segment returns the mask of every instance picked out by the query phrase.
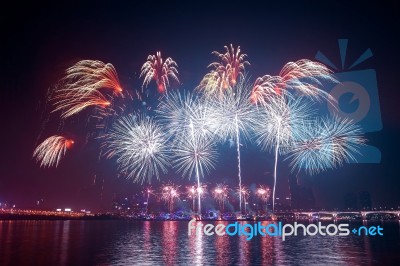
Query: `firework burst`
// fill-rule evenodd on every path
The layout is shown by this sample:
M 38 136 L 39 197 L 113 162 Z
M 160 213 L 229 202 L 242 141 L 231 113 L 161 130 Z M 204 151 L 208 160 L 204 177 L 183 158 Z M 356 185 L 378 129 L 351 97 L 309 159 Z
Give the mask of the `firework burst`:
M 261 185 L 257 188 L 257 192 L 256 193 L 259 199 L 264 202 L 267 202 L 270 197 L 270 191 L 269 187 L 262 185 Z
M 54 108 L 53 112 L 62 110 L 61 117 L 66 118 L 80 112 L 84 109 L 90 106 L 98 106 L 107 107 L 112 103 L 107 98 L 99 89 L 112 89 L 113 93 L 118 94 L 122 92 L 118 77 L 115 68 L 110 64 L 106 64 L 100 61 L 92 60 L 82 60 L 66 70 L 66 75 L 60 82 L 54 91 L 54 95 L 51 99 L 54 103 L 55 108 Z
M 161 195 L 161 199 L 167 204 L 169 212 L 172 213 L 174 205 L 175 202 L 178 201 L 180 196 L 179 191 L 179 186 L 177 186 L 173 184 L 169 184 L 163 187 L 162 188 Z
M 69 149 L 74 143 L 74 141 L 70 139 L 66 139 L 66 138 L 62 136 L 55 135 L 48 138 L 38 145 L 33 154 L 33 157 L 36 157 L 36 161 L 39 162 L 41 167 L 50 167 L 54 166 L 57 167 L 60 161 L 65 154 L 67 149 Z
M 231 43 L 229 49 L 228 46 L 224 46 L 226 53 L 220 53 L 215 50 L 212 54 L 216 55 L 220 61 L 211 63 L 208 67 L 213 69 L 210 73 L 206 74 L 197 88 L 203 90 L 207 94 L 215 95 L 214 94 L 220 95 L 226 90 L 230 87 L 236 85 L 239 78 L 244 78 L 245 65 L 250 65 L 249 61 L 245 61 L 247 54 L 241 54 L 240 45 L 235 49 Z
M 185 137 L 190 136 L 193 134 L 200 138 L 206 138 L 210 139 L 213 138 L 219 121 L 213 114 L 215 112 L 209 102 L 189 92 L 172 92 L 164 95 L 160 102 L 156 111 L 159 119 L 167 131 L 169 135 L 177 141 Z
M 161 52 L 157 51 L 156 55 L 149 55 L 146 62 L 142 65 L 140 77 L 144 77 L 143 84 L 142 86 L 147 87 L 151 80 L 155 80 L 157 84 L 157 88 L 159 93 L 164 93 L 169 86 L 169 79 L 171 78 L 175 80 L 179 83 L 177 66 L 176 62 L 169 57 L 164 62 L 161 56 Z
M 160 171 L 166 173 L 169 165 L 169 151 L 166 144 L 168 140 L 164 132 L 151 118 L 141 116 L 129 115 L 118 120 L 108 134 L 104 137 L 105 141 L 103 147 L 107 158 L 116 157 L 122 173 L 127 173 L 127 177 L 132 179 L 136 182 L 143 183 L 146 179 L 150 182 L 153 176 L 159 177 Z
M 355 161 L 354 155 L 359 153 L 359 148 L 365 143 L 365 139 L 363 138 L 361 128 L 350 120 L 335 116 L 316 120 L 312 123 L 305 124 L 301 129 L 304 133 L 299 136 L 288 157 L 292 171 L 296 168 L 303 169 L 310 174 L 316 174 L 323 171 L 340 166 L 345 162 Z
M 243 200 L 244 210 L 245 214 L 246 212 L 247 199 L 248 199 L 250 195 L 250 190 L 245 186 L 241 186 L 237 188 L 236 192 L 240 199 Z M 241 206 L 240 209 L 242 210 Z
M 337 81 L 333 74 L 333 72 L 324 65 L 320 63 L 304 59 L 294 62 L 289 62 L 283 67 L 278 76 L 273 76 L 267 75 L 257 78 L 253 87 L 252 98 L 253 102 L 260 103 L 266 103 L 271 95 L 281 95 L 288 94 L 289 90 L 291 90 L 301 95 L 308 96 L 316 100 L 326 99 L 330 101 L 334 101 L 328 93 L 321 89 L 322 85 L 321 81 L 325 80 L 336 83 Z
M 201 178 L 212 169 L 215 167 L 217 156 L 214 145 L 211 141 L 200 137 L 196 135 L 192 136 L 188 136 L 175 143 L 172 149 L 174 156 L 173 162 L 178 171 L 182 173 L 183 176 L 186 176 L 190 179 L 194 174 L 195 176 Z
M 213 190 L 212 194 L 215 200 L 218 202 L 220 209 L 222 209 L 223 212 L 224 210 L 224 206 L 228 196 L 229 190 L 228 186 L 226 185 L 221 184 L 217 184 L 216 188 Z

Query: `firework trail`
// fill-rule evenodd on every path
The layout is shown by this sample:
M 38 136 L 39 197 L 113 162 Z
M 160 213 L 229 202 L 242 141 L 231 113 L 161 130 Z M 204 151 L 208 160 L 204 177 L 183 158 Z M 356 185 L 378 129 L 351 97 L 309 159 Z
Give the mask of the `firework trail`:
M 236 50 L 231 43 L 230 47 L 224 46 L 226 52 L 222 54 L 216 51 L 215 50 L 212 54 L 217 56 L 220 62 L 215 62 L 211 63 L 208 67 L 213 68 L 209 73 L 205 75 L 200 84 L 197 88 L 203 91 L 207 94 L 214 95 L 220 95 L 226 90 L 230 87 L 236 85 L 239 78 L 244 78 L 245 65 L 250 65 L 249 61 L 245 61 L 246 54 L 241 54 L 240 47 L 239 45 Z
M 251 103 L 250 95 L 251 87 L 244 79 L 240 79 L 238 83 L 219 96 L 209 97 L 213 112 L 212 116 L 218 127 L 215 132 L 220 140 L 225 141 L 229 139 L 234 140 L 236 144 L 236 148 L 238 164 L 238 171 L 239 187 L 241 187 L 242 180 L 241 173 L 241 167 L 240 146 L 242 146 L 241 140 L 250 139 L 250 133 L 255 130 L 256 125 L 259 119 L 258 117 L 257 110 Z M 242 199 L 241 194 L 239 195 L 241 207 L 242 205 Z M 242 210 L 240 206 L 240 212 Z
M 307 96 L 315 100 L 327 99 L 329 101 L 335 101 L 328 93 L 321 89 L 322 85 L 321 81 L 325 80 L 336 83 L 338 82 L 334 76 L 332 71 L 330 70 L 324 65 L 320 63 L 304 59 L 294 62 L 289 62 L 283 67 L 278 76 L 273 76 L 267 75 L 257 78 L 253 87 L 252 98 L 253 102 L 265 104 L 272 95 L 284 95 L 288 96 L 289 91 L 297 93 L 301 95 Z
M 159 179 L 160 171 L 166 173 L 170 157 L 167 145 L 168 138 L 160 127 L 150 118 L 142 116 L 129 115 L 118 120 L 108 134 L 104 136 L 104 141 L 103 146 L 107 158 L 116 157 L 120 168 L 122 172 L 127 173 L 127 177 L 132 179 L 136 182 L 142 183 L 147 179 L 150 183 L 153 176 Z
M 162 188 L 161 195 L 161 199 L 166 202 L 169 211 L 171 214 L 173 210 L 173 206 L 175 202 L 175 201 L 179 200 L 179 197 L 180 195 L 178 190 L 179 186 L 175 186 L 174 184 L 168 184 Z
M 107 98 L 99 89 L 111 89 L 115 95 L 122 92 L 118 77 L 114 67 L 110 64 L 106 64 L 100 61 L 94 60 L 82 60 L 66 70 L 66 75 L 60 82 L 56 88 L 53 96 L 50 100 L 54 101 L 54 108 L 52 112 L 62 111 L 61 116 L 63 119 L 78 113 L 90 106 L 98 106 L 107 107 L 112 103 Z
M 302 97 L 298 98 L 289 97 L 289 98 L 278 96 L 270 97 L 268 104 L 259 110 L 258 123 L 255 129 L 256 143 L 264 150 L 274 151 L 275 155 L 274 166 L 273 208 L 273 212 L 274 210 L 277 171 L 278 155 L 287 153 L 288 149 L 293 146 L 296 139 L 302 138 L 301 135 L 305 133 L 301 128 L 304 123 L 307 123 L 311 114 L 311 106 L 310 102 L 304 100 Z
M 305 133 L 298 136 L 300 137 L 292 148 L 288 157 L 293 172 L 294 168 L 303 169 L 311 175 L 339 166 L 346 162 L 356 161 L 354 155 L 359 154 L 359 149 L 366 141 L 362 135 L 362 129 L 350 120 L 335 116 L 330 118 L 319 119 L 305 125 L 300 129 Z
M 142 86 L 147 87 L 151 80 L 155 80 L 157 84 L 157 88 L 159 93 L 164 93 L 169 85 L 169 77 L 175 80 L 179 83 L 177 66 L 176 62 L 169 57 L 164 62 L 161 56 L 161 52 L 157 51 L 156 55 L 149 55 L 146 62 L 142 66 L 141 70 L 140 79 L 143 75 L 144 78 Z
M 224 210 L 225 201 L 227 200 L 229 189 L 227 185 L 219 184 L 218 183 L 215 189 L 214 189 L 212 193 L 215 200 L 218 202 L 220 209 Z
M 38 145 L 33 154 L 33 157 L 36 157 L 36 161 L 39 162 L 40 160 L 40 167 L 50 167 L 54 166 L 57 167 L 60 161 L 65 154 L 67 149 L 69 149 L 74 143 L 74 141 L 70 139 L 66 139 L 66 138 L 62 136 L 55 135 L 48 138 Z

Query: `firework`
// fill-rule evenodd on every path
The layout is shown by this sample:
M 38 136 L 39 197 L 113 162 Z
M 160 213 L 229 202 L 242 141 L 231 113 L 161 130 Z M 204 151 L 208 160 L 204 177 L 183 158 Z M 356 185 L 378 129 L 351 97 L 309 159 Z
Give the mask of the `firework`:
M 167 93 L 162 99 L 160 104 L 157 109 L 158 116 L 165 127 L 168 133 L 173 139 L 173 151 L 175 156 L 174 165 L 184 176 L 190 177 L 195 174 L 197 181 L 197 186 L 201 187 L 200 178 L 204 176 L 204 171 L 208 172 L 215 164 L 216 158 L 216 154 L 213 142 L 213 134 L 217 125 L 216 121 L 212 115 L 213 112 L 207 102 L 189 93 L 173 92 L 175 93 Z M 201 198 L 198 194 L 198 209 L 200 215 L 201 213 Z
M 174 154 L 174 158 L 173 162 L 178 171 L 182 173 L 183 176 L 186 176 L 190 179 L 194 174 L 200 178 L 202 177 L 212 169 L 216 166 L 215 165 L 217 154 L 215 150 L 214 144 L 210 141 L 199 137 L 195 135 L 193 136 L 188 136 L 180 140 L 180 142 L 175 144 L 172 150 Z
M 218 183 L 215 189 L 214 189 L 212 193 L 214 198 L 218 203 L 220 207 L 220 210 L 222 206 L 222 211 L 224 211 L 224 208 L 225 202 L 227 199 L 229 190 L 227 185 L 219 184 Z
M 266 208 L 266 212 L 268 211 L 267 206 L 268 206 L 267 203 L 269 199 L 271 194 L 270 191 L 269 187 L 261 185 L 257 188 L 256 194 L 259 199 L 263 202 L 265 202 Z
M 301 130 L 303 124 L 308 122 L 311 111 L 311 107 L 310 103 L 301 98 L 285 97 L 276 96 L 270 98 L 268 105 L 265 105 L 264 108 L 260 108 L 259 115 L 258 125 L 255 130 L 256 134 L 256 143 L 264 150 L 274 151 L 275 155 L 274 170 L 273 204 L 273 209 L 274 211 L 275 194 L 277 171 L 278 154 L 285 154 L 293 144 L 296 139 L 300 138 L 304 131 Z
M 305 124 L 302 128 L 304 132 L 296 142 L 287 159 L 291 160 L 290 164 L 292 171 L 296 168 L 303 169 L 312 175 L 341 165 L 345 162 L 355 161 L 354 155 L 359 153 L 359 148 L 365 143 L 365 139 L 363 138 L 361 128 L 350 120 L 335 116 L 317 120 L 312 123 Z
M 164 62 L 161 56 L 161 52 L 157 51 L 156 55 L 149 55 L 146 62 L 142 65 L 140 77 L 144 76 L 143 86 L 147 87 L 151 80 L 155 80 L 159 93 L 164 93 L 169 85 L 169 78 L 173 78 L 179 83 L 177 66 L 176 62 L 169 57 Z
M 36 161 L 39 162 L 40 160 L 40 167 L 50 167 L 54 166 L 57 167 L 60 161 L 65 154 L 67 149 L 69 149 L 74 143 L 74 141 L 70 139 L 66 139 L 66 138 L 62 136 L 55 135 L 48 138 L 38 145 L 33 154 L 33 157 L 36 157 Z
M 142 116 L 129 115 L 118 120 L 108 134 L 104 137 L 105 141 L 103 147 L 107 158 L 116 157 L 122 173 L 126 173 L 128 178 L 132 178 L 136 182 L 143 183 L 147 178 L 150 183 L 152 176 L 159 178 L 160 171 L 166 173 L 169 165 L 169 151 L 166 144 L 168 140 L 162 129 L 150 118 Z
M 270 196 L 270 191 L 269 187 L 268 187 L 261 185 L 257 188 L 257 194 L 258 198 L 264 202 L 267 202 Z
M 226 52 L 222 54 L 216 51 L 215 50 L 212 54 L 216 55 L 221 61 L 212 63 L 207 67 L 213 68 L 210 73 L 206 74 L 197 88 L 203 90 L 207 94 L 213 95 L 215 94 L 220 95 L 226 90 L 230 87 L 236 85 L 239 78 L 243 78 L 245 67 L 245 65 L 250 65 L 249 61 L 245 61 L 246 54 L 241 54 L 240 47 L 239 45 L 236 50 L 231 44 L 229 48 L 225 45 Z
M 178 190 L 180 186 L 176 186 L 172 184 L 168 184 L 162 188 L 161 195 L 161 199 L 167 204 L 169 212 L 171 213 L 173 210 L 174 203 L 178 200 L 180 195 Z
M 183 138 L 189 136 L 193 133 L 198 137 L 206 138 L 210 139 L 214 137 L 214 134 L 218 126 L 218 120 L 213 114 L 215 113 L 208 101 L 193 94 L 189 92 L 172 92 L 164 95 L 156 111 L 161 122 L 171 137 L 178 141 Z
M 121 88 L 117 73 L 113 65 L 109 63 L 106 64 L 100 61 L 96 60 L 82 60 L 66 70 L 66 75 L 63 79 L 69 81 L 66 85 L 66 89 L 72 89 L 77 90 L 83 92 L 91 93 L 91 91 L 95 91 L 104 88 L 108 88 L 113 90 L 118 93 L 122 92 L 122 88 Z
M 54 112 L 62 110 L 61 117 L 66 118 L 80 112 L 84 109 L 90 106 L 101 106 L 105 107 L 111 104 L 107 97 L 99 90 L 109 88 L 115 93 L 121 93 L 122 91 L 116 71 L 113 65 L 94 60 L 82 60 L 66 70 L 66 76 L 61 80 L 59 85 L 55 88 L 54 96 L 50 98 L 54 103 Z
M 258 120 L 257 111 L 251 103 L 250 94 L 251 87 L 243 78 L 238 83 L 230 89 L 225 91 L 218 97 L 209 97 L 209 101 L 211 102 L 213 112 L 212 116 L 216 122 L 217 127 L 215 132 L 221 141 L 232 140 L 236 143 L 236 148 L 238 164 L 238 170 L 239 188 L 242 181 L 241 177 L 240 146 L 242 145 L 241 140 L 250 139 L 250 133 L 253 131 Z M 242 206 L 242 200 L 240 194 L 240 206 Z
M 200 178 L 204 176 L 206 171 L 208 173 L 215 165 L 217 155 L 213 144 L 210 140 L 195 134 L 193 126 L 191 126 L 191 134 L 188 136 L 183 136 L 181 140 L 175 142 L 172 149 L 174 154 L 174 166 L 177 168 L 178 172 L 182 172 L 183 176 L 188 176 L 189 178 L 195 174 L 197 181 L 197 187 L 201 188 Z M 201 193 L 198 193 L 198 212 L 201 216 Z
M 287 94 L 289 90 L 299 93 L 301 95 L 308 96 L 315 100 L 326 99 L 333 102 L 333 98 L 329 94 L 319 87 L 323 87 L 321 81 L 324 80 L 337 83 L 337 81 L 333 74 L 333 72 L 324 65 L 320 63 L 304 59 L 295 62 L 289 62 L 283 67 L 278 76 L 274 76 L 266 75 L 256 79 L 253 87 L 252 100 L 257 103 L 266 103 L 271 95 L 280 95 Z
M 246 214 L 246 209 L 247 201 L 246 201 L 249 197 L 250 196 L 250 192 L 248 188 L 244 186 L 241 186 L 237 188 L 237 193 L 240 199 L 243 199 L 244 205 L 244 211 Z M 240 209 L 242 210 L 241 206 Z
M 195 205 L 196 191 L 196 187 L 194 186 L 189 186 L 191 187 L 187 187 L 187 193 L 188 197 L 192 199 L 192 210 L 194 213 L 195 209 Z
M 146 208 L 146 215 L 148 215 L 148 210 L 149 202 L 150 194 L 153 194 L 153 192 L 151 188 L 152 187 L 148 187 L 145 191 L 146 195 L 147 193 Z

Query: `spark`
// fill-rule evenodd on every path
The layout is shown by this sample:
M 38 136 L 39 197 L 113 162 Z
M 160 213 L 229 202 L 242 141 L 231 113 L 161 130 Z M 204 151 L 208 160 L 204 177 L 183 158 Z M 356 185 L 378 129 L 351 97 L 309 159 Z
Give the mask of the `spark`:
M 146 62 L 142 65 L 140 77 L 144 77 L 143 84 L 142 86 L 147 87 L 151 80 L 155 80 L 157 84 L 157 88 L 159 93 L 164 93 L 169 86 L 169 77 L 175 80 L 179 83 L 177 66 L 176 62 L 169 56 L 164 63 L 161 56 L 161 52 L 157 51 L 156 55 L 149 55 Z
M 300 135 L 288 157 L 292 171 L 296 168 L 303 169 L 311 175 L 315 174 L 340 166 L 345 162 L 356 161 L 355 154 L 360 154 L 359 149 L 366 141 L 362 135 L 361 128 L 350 120 L 341 118 L 336 116 L 321 119 L 317 119 L 310 123 L 304 125 L 301 129 L 304 133 Z
M 153 175 L 159 180 L 160 171 L 166 173 L 170 158 L 167 143 L 168 139 L 162 129 L 151 118 L 142 116 L 129 115 L 118 120 L 108 134 L 104 136 L 105 141 L 102 146 L 106 150 L 105 154 L 108 159 L 116 156 L 121 172 L 127 172 L 127 177 L 133 179 L 133 181 L 143 183 L 146 179 L 150 182 Z
M 48 138 L 38 145 L 33 154 L 33 157 L 36 157 L 36 161 L 39 162 L 40 160 L 40 167 L 50 167 L 54 166 L 57 167 L 60 161 L 65 154 L 67 149 L 71 148 L 75 141 L 66 138 L 62 136 L 55 135 Z

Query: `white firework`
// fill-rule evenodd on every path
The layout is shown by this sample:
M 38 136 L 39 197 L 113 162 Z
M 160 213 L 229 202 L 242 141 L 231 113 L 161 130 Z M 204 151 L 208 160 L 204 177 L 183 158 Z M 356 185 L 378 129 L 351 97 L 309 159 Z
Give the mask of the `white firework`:
M 124 173 L 135 182 L 143 183 L 146 179 L 150 182 L 152 177 L 159 179 L 160 172 L 166 173 L 168 165 L 170 167 L 169 158 L 170 160 L 169 150 L 167 146 L 168 138 L 161 128 L 150 118 L 142 116 L 129 115 L 120 119 L 116 122 L 110 131 L 104 138 L 103 148 L 105 149 L 105 154 L 107 158 L 116 157 L 116 160 L 122 172 Z
M 359 149 L 365 142 L 361 128 L 350 120 L 341 118 L 337 116 L 314 120 L 312 123 L 305 124 L 301 129 L 303 132 L 296 141 L 296 143 L 291 150 L 288 157 L 292 171 L 297 168 L 298 170 L 303 169 L 311 175 L 319 173 L 329 169 L 335 168 L 349 162 L 356 161 L 355 155 L 360 154 Z
M 189 135 L 183 138 L 178 142 L 177 141 L 172 149 L 174 156 L 174 165 L 177 169 L 184 176 L 188 177 L 189 179 L 194 175 L 199 178 L 202 178 L 214 168 L 216 163 L 217 155 L 214 144 L 213 142 L 204 138 L 200 137 L 196 135 L 192 136 Z
M 171 93 L 166 93 L 160 102 L 156 111 L 159 119 L 170 136 L 176 141 L 178 141 L 184 137 L 190 136 L 193 134 L 199 137 L 209 138 L 213 138 L 218 125 L 218 122 L 213 115 L 214 112 L 211 105 L 203 99 L 189 92 L 180 92 L 176 91 Z

